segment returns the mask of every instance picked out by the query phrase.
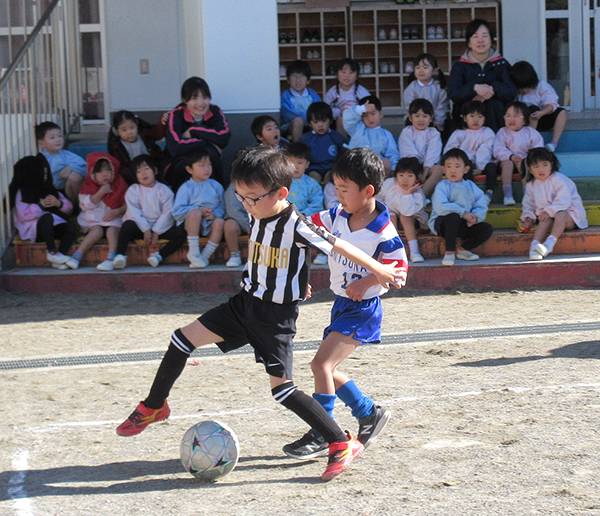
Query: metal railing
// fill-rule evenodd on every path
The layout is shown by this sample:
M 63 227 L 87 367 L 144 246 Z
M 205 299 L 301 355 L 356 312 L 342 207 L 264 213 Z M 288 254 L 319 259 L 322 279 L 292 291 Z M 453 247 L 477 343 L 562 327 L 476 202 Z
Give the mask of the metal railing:
M 44 121 L 52 121 L 58 124 L 66 135 L 79 130 L 81 108 L 80 65 L 80 46 L 78 4 L 77 0 L 52 0 L 33 29 L 24 28 L 28 35 L 9 67 L 0 78 L 0 199 L 2 203 L 0 214 L 0 258 L 3 256 L 14 234 L 8 191 L 13 172 L 14 163 L 23 157 L 38 153 L 34 133 L 34 126 Z

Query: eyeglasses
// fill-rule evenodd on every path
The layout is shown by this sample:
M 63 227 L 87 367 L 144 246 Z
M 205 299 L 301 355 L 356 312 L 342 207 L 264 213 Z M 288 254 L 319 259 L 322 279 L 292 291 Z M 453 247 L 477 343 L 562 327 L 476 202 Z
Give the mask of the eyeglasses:
M 516 120 L 524 118 L 524 116 L 522 115 L 504 115 L 505 120 L 506 119 L 509 119 Z
M 273 193 L 279 189 L 277 188 L 274 189 L 256 198 L 244 197 L 240 195 L 236 190 L 234 194 L 237 200 L 250 206 L 255 206 L 257 202 Z

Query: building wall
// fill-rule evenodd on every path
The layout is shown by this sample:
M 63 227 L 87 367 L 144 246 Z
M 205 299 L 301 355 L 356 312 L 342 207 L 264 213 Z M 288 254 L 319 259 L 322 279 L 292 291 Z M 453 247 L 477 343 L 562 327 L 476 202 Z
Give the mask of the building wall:
M 525 60 L 531 63 L 541 77 L 545 77 L 546 73 L 545 66 L 545 33 L 543 0 L 502 0 L 501 4 L 502 20 L 502 39 L 503 55 L 510 63 Z

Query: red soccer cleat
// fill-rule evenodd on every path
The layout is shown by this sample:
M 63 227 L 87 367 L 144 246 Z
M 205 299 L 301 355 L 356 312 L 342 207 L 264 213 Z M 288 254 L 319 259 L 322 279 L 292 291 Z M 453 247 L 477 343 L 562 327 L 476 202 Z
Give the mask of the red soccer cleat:
M 327 467 L 322 476 L 323 481 L 329 481 L 340 474 L 349 467 L 352 462 L 364 451 L 364 445 L 354 437 L 348 434 L 349 440 L 344 442 L 334 442 L 329 445 L 329 459 Z
M 162 407 L 158 409 L 151 409 L 145 406 L 143 402 L 140 402 L 132 414 L 127 419 L 127 420 L 117 427 L 116 431 L 119 436 L 132 436 L 141 433 L 149 424 L 165 420 L 170 416 L 170 409 L 165 399 L 165 401 Z

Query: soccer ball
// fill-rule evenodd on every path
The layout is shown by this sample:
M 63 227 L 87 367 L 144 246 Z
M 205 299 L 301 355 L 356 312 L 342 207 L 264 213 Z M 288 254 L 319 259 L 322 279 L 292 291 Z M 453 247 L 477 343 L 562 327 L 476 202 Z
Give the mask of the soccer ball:
M 180 455 L 183 466 L 191 475 L 204 480 L 213 481 L 230 473 L 236 466 L 239 456 L 239 441 L 234 432 L 227 426 L 217 421 L 204 421 L 194 425 L 185 432 L 180 445 Z

